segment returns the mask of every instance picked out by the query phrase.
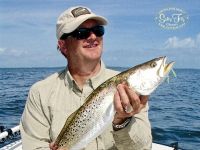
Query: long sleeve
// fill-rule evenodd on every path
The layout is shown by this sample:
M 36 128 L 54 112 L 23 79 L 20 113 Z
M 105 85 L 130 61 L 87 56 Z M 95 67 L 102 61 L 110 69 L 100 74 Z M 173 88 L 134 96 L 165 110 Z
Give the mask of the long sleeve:
M 133 117 L 132 116 L 132 121 L 130 122 L 128 126 L 123 129 L 117 131 L 113 131 L 113 137 L 115 141 L 115 144 L 118 150 L 150 150 L 152 145 L 151 127 L 148 118 L 148 104 L 141 112 Z
M 67 72 L 66 75 L 62 70 L 62 72 L 54 74 L 44 80 L 40 81 L 32 86 L 29 93 L 24 111 L 21 119 L 20 126 L 22 141 L 23 150 L 49 150 L 49 142 L 55 140 L 62 128 L 68 116 L 76 110 L 81 106 L 83 102 L 79 94 L 74 88 L 72 80 Z M 150 149 L 152 140 L 151 135 L 151 129 L 150 124 L 148 118 L 148 106 L 138 114 L 134 116 L 132 120 L 127 127 L 121 130 L 117 131 L 112 131 L 112 125 L 107 129 L 97 138 L 92 141 L 84 150 L 100 150 L 104 149 L 108 150 L 139 150 Z M 113 76 L 114 72 L 107 70 L 106 75 L 103 70 L 96 77 L 92 79 L 93 86 L 96 87 L 109 77 Z M 86 90 L 82 95 L 87 94 L 91 92 Z M 87 89 L 93 89 L 91 88 L 84 88 Z
M 50 142 L 49 131 L 50 125 L 49 120 L 45 114 L 41 104 L 40 95 L 38 91 L 32 87 L 30 90 L 26 104 L 21 120 L 20 125 L 20 129 L 21 133 L 23 150 L 34 150 L 36 149 L 49 150 L 49 140 Z

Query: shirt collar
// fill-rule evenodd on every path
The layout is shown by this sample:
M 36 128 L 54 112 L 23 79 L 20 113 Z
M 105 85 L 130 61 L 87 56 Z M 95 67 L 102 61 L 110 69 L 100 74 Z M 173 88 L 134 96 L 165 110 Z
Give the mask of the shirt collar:
M 105 70 L 106 68 L 104 63 L 101 59 L 101 68 L 99 72 L 94 76 L 90 79 L 93 87 L 95 89 L 102 83 L 104 82 L 105 78 L 104 79 L 105 74 Z
M 104 82 L 104 77 L 105 69 L 106 69 L 105 65 L 101 59 L 101 67 L 99 72 L 94 76 L 88 80 L 90 83 L 93 89 L 97 88 L 100 84 Z M 73 78 L 71 74 L 68 69 L 69 68 L 66 68 L 64 81 L 66 86 L 68 86 L 70 88 L 75 89 L 75 88 L 77 89 L 78 87 L 76 82 Z

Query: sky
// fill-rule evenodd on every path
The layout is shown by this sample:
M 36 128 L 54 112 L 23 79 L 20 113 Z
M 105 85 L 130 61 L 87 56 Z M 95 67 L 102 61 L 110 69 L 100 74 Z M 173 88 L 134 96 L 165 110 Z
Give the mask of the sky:
M 104 44 L 104 50 L 102 58 L 104 62 L 107 66 L 130 67 L 160 56 L 167 56 L 170 61 L 175 61 L 175 68 L 193 68 L 200 69 L 200 0 L 151 0 L 103 0 L 99 1 L 89 0 L 8 0 L 0 0 L 0 68 L 38 67 L 55 67 L 66 66 L 67 62 L 57 49 L 56 26 L 57 17 L 69 7 L 79 5 L 88 7 L 97 14 L 101 15 L 107 18 L 110 23 L 105 27 Z M 170 24 L 175 25 L 175 29 L 170 29 Z M 180 17 L 174 16 L 174 14 L 180 14 Z M 159 23 L 163 23 L 164 26 L 160 27 Z

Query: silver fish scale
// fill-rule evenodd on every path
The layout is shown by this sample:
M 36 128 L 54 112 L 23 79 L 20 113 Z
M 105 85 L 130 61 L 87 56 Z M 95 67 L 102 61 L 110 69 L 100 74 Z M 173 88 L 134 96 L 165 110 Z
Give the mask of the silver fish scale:
M 68 143 L 69 145 L 73 145 L 74 144 L 73 142 L 78 140 L 81 136 L 82 135 L 88 131 L 91 127 L 93 122 L 91 122 L 90 127 L 88 124 L 95 115 L 98 109 L 99 107 L 100 109 L 101 101 L 104 100 L 100 98 L 100 96 L 97 97 L 95 101 L 93 101 L 85 106 L 85 109 L 83 109 L 78 113 L 76 118 L 70 127 L 68 131 L 69 132 L 65 132 L 63 140 L 61 143 L 65 144 Z
M 96 118 L 99 118 L 101 115 L 102 101 L 104 100 L 104 96 L 108 93 L 110 92 L 114 92 L 116 88 L 109 86 L 110 87 L 106 88 L 102 91 L 97 94 L 93 101 L 90 102 L 85 105 L 84 106 L 76 115 L 76 117 L 70 127 L 67 129 L 68 131 L 64 133 L 63 138 L 60 143 L 60 146 L 62 146 L 66 144 L 70 147 L 70 145 L 74 145 L 79 139 L 81 137 L 91 129 L 96 121 Z

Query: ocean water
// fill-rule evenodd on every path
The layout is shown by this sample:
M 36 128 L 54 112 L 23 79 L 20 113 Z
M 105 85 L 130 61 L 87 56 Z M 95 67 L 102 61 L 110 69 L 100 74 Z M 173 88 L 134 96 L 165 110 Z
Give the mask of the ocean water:
M 177 75 L 176 79 L 172 74 L 170 77 L 169 83 L 167 82 L 163 83 L 150 97 L 149 102 L 150 108 L 149 113 L 149 117 L 151 122 L 152 128 L 153 141 L 157 143 L 161 143 L 167 145 L 178 142 L 179 148 L 186 150 L 196 150 L 200 149 L 200 70 L 196 69 L 174 69 Z M 18 125 L 21 115 L 23 111 L 29 89 L 32 84 L 39 80 L 43 79 L 49 75 L 55 72 L 64 69 L 62 68 L 21 68 L 9 69 L 5 68 L 0 70 L 0 126 L 5 126 L 8 128 Z M 0 148 L 1 147 L 16 139 L 12 139 L 0 144 Z M 115 67 L 114 69 L 122 71 L 127 68 L 123 68 Z

